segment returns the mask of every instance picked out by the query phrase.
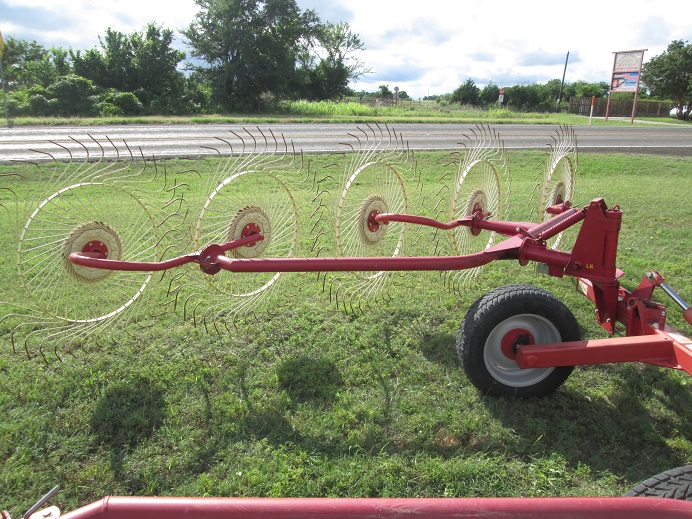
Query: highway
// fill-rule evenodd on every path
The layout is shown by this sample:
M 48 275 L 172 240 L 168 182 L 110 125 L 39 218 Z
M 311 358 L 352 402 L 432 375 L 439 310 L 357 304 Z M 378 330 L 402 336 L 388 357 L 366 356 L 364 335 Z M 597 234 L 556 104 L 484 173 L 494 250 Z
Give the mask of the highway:
M 93 160 L 103 155 L 110 159 L 131 153 L 137 157 L 176 158 L 196 158 L 229 153 L 231 146 L 235 153 L 252 151 L 253 147 L 276 149 L 275 138 L 281 151 L 286 147 L 307 153 L 322 153 L 348 151 L 370 131 L 365 124 L 332 124 L 292 123 L 288 124 L 238 125 L 200 124 L 27 127 L 0 128 L 0 163 L 8 164 L 16 161 L 65 160 L 70 158 L 83 159 L 87 152 Z M 580 152 L 600 152 L 642 153 L 692 157 L 692 125 L 652 124 L 644 126 L 575 126 Z M 387 126 L 380 125 L 379 129 L 385 132 L 394 130 L 411 150 L 419 151 L 460 149 L 465 136 L 475 129 L 475 125 L 456 123 L 452 124 L 404 123 Z M 506 150 L 547 150 L 558 127 L 554 125 L 531 125 L 503 124 L 490 127 L 503 139 Z

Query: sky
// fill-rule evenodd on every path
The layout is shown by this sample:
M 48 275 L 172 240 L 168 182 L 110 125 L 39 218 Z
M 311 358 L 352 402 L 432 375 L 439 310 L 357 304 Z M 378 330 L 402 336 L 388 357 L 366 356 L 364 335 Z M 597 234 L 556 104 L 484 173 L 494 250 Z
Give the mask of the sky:
M 481 88 L 491 82 L 499 87 L 546 82 L 551 79 L 561 79 L 567 62 L 565 81 L 610 82 L 614 52 L 645 49 L 644 62 L 664 52 L 669 42 L 679 39 L 692 42 L 692 21 L 681 13 L 689 13 L 688 0 L 672 0 L 659 4 L 646 0 L 606 3 L 529 0 L 406 0 L 388 1 L 366 0 L 296 0 L 301 10 L 314 9 L 322 21 L 348 23 L 352 32 L 360 36 L 366 49 L 356 56 L 373 71 L 349 85 L 356 91 L 376 91 L 380 85 L 386 85 L 393 91 L 396 86 L 414 99 L 451 92 L 470 78 Z M 150 21 L 177 32 L 176 47 L 190 53 L 179 30 L 188 26 L 200 9 L 192 0 L 0 0 L 0 30 L 4 36 L 36 42 L 48 48 L 52 46 L 84 50 L 96 47 L 108 28 L 129 34 L 143 29 Z

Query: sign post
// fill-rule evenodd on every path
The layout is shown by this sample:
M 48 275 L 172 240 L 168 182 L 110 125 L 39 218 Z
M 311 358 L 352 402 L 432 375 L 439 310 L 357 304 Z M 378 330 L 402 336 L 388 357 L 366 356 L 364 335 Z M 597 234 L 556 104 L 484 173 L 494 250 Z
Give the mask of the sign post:
M 504 89 L 500 89 L 499 94 L 498 103 L 499 109 L 501 109 L 503 101 L 504 101 Z
M 595 100 L 595 96 L 592 96 L 591 100 L 591 104 L 589 121 L 589 125 L 591 125 L 594 108 Z
M 605 120 L 608 120 L 611 97 L 612 92 L 634 92 L 635 95 L 631 117 L 631 123 L 633 123 L 638 99 L 638 90 L 644 52 L 649 49 L 619 52 L 614 52 L 614 62 L 608 97 Z

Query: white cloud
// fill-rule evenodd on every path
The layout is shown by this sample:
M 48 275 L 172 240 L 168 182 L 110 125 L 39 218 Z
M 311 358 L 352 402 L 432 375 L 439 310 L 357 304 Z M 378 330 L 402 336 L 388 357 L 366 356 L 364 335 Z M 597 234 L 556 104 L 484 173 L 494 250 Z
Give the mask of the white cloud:
M 692 40 L 692 24 L 678 13 L 687 12 L 687 1 L 671 0 L 653 16 L 648 0 L 632 0 L 612 6 L 581 6 L 542 0 L 527 2 L 503 0 L 399 0 L 392 2 L 365 0 L 296 0 L 302 10 L 314 8 L 323 21 L 346 22 L 365 43 L 366 50 L 359 58 L 375 71 L 351 86 L 357 90 L 375 90 L 382 84 L 397 86 L 415 98 L 452 91 L 469 77 L 481 86 L 489 81 L 505 86 L 527 82 L 542 82 L 562 76 L 565 55 L 571 52 L 565 80 L 609 81 L 614 51 L 646 49 L 645 60 L 664 51 L 668 43 L 675 39 Z M 45 46 L 59 46 L 86 49 L 96 46 L 108 27 L 126 33 L 141 30 L 151 21 L 177 31 L 179 49 L 187 50 L 177 30 L 188 26 L 199 9 L 193 0 L 111 0 L 74 0 L 59 3 L 52 0 L 0 0 L 0 28 L 4 35 L 37 41 Z

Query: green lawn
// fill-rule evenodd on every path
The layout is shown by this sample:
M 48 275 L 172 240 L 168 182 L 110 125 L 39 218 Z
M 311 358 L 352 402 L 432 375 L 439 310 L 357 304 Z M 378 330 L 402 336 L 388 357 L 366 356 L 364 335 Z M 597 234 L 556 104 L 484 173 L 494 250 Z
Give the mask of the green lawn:
M 525 400 L 498 399 L 481 396 L 466 379 L 456 357 L 454 335 L 466 309 L 486 291 L 510 283 L 531 283 L 549 290 L 572 308 L 587 338 L 606 336 L 593 319 L 593 305 L 575 292 L 573 280 L 539 277 L 532 266 L 489 264 L 475 284 L 451 292 L 438 272 L 393 277 L 386 292 L 365 300 L 355 312 L 336 308 L 324 276 L 289 274 L 265 304 L 225 327 L 194 318 L 183 300 L 188 285 L 201 301 L 213 291 L 215 304 L 223 305 L 218 286 L 204 291 L 202 275 L 189 268 L 183 281 L 170 275 L 153 280 L 146 308 L 126 330 L 91 341 L 73 356 L 62 352 L 59 362 L 45 340 L 48 364 L 39 356 L 28 361 L 19 342 L 14 354 L 11 340 L 12 318 L 0 322 L 0 506 L 19 516 L 56 483 L 63 488 L 54 502 L 67 511 L 107 495 L 434 497 L 443 496 L 617 496 L 651 475 L 692 462 L 692 396 L 688 374 L 637 364 L 578 368 L 554 396 Z M 632 290 L 649 269 L 658 269 L 686 300 L 692 300 L 691 227 L 692 158 L 580 153 L 575 202 L 582 205 L 599 196 L 624 212 L 618 265 L 626 272 L 623 284 Z M 310 255 L 315 179 L 329 204 L 318 227 L 324 228 L 322 257 L 335 253 L 332 206 L 339 193 L 338 179 L 350 156 L 322 155 L 309 157 L 310 173 L 304 183 L 288 182 L 300 215 L 299 254 Z M 450 153 L 420 153 L 415 156 L 420 182 L 420 213 L 435 217 L 435 205 L 456 173 Z M 535 152 L 510 152 L 511 220 L 529 218 L 532 191 L 546 155 Z M 193 200 L 216 167 L 216 163 L 165 162 L 167 186 Z M 20 199 L 39 187 L 33 166 L 0 166 L 5 182 Z M 6 212 L 2 212 L 2 282 L 19 290 Z M 669 323 L 687 335 L 692 335 L 678 308 L 659 294 L 669 310 Z M 422 254 L 435 249 L 435 235 L 424 229 L 415 245 Z M 162 238 L 181 250 L 193 250 L 173 233 Z M 148 194 L 159 205 L 173 196 L 169 190 Z M 11 192 L 0 191 L 4 206 L 13 209 Z M 214 278 L 225 282 L 243 274 L 221 273 Z M 177 306 L 165 305 L 178 292 Z

